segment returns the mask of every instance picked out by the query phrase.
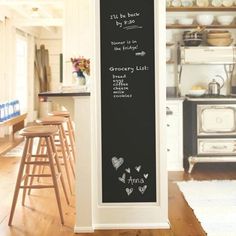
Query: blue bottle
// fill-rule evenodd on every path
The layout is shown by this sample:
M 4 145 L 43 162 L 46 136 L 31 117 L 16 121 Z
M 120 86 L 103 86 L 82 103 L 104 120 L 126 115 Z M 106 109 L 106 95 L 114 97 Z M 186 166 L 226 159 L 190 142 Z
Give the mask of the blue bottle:
M 3 122 L 4 120 L 4 109 L 3 104 L 0 104 L 0 122 Z
M 13 105 L 13 101 L 11 101 L 13 100 L 9 101 L 9 118 L 15 117 L 14 116 L 14 110 Z
M 16 100 L 15 105 L 15 109 L 16 115 L 20 115 L 20 105 L 19 100 Z
M 9 102 L 6 102 L 5 105 L 5 117 L 7 121 L 10 117 L 9 116 Z
M 5 109 L 5 103 L 2 104 L 2 110 L 1 108 L 2 112 L 2 120 L 5 121 L 6 120 Z

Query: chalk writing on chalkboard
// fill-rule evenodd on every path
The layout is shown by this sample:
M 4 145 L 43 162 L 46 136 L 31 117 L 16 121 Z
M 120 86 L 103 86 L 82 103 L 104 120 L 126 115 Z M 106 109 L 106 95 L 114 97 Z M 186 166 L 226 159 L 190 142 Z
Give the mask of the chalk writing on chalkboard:
M 110 41 L 110 44 L 114 52 L 119 53 L 123 53 L 130 52 L 136 56 L 143 56 L 147 53 L 143 52 L 145 51 L 137 52 L 136 51 L 140 50 L 140 44 L 138 40 L 132 39 L 126 39 L 128 40 L 116 41 L 114 40 Z
M 134 94 L 130 93 L 129 83 L 136 78 L 135 77 L 131 75 L 137 73 L 135 72 L 144 71 L 148 71 L 149 69 L 150 68 L 146 65 L 138 65 L 136 66 L 129 66 L 117 67 L 113 66 L 109 67 L 109 70 L 112 74 L 113 94 L 113 98 L 117 99 L 118 98 L 132 98 Z
M 135 165 L 132 169 L 131 167 L 125 168 L 122 169 L 122 165 L 124 164 L 124 158 L 120 157 L 119 158 L 115 157 L 111 157 L 111 162 L 116 171 L 120 168 L 121 168 L 120 171 L 122 172 L 121 176 L 118 176 L 117 180 L 123 183 L 125 188 L 126 189 L 123 188 L 120 190 L 127 194 L 127 196 L 131 196 L 134 192 L 138 192 L 142 195 L 144 194 L 148 187 L 149 186 L 145 183 L 149 176 L 149 173 L 144 172 L 140 171 L 142 170 L 142 166 L 140 165 Z
M 142 28 L 143 26 L 138 25 L 137 22 L 137 18 L 140 17 L 141 13 L 137 12 L 126 12 L 124 13 L 111 14 L 109 19 L 113 21 L 115 26 L 119 28 L 125 29 L 126 30 L 130 30 Z

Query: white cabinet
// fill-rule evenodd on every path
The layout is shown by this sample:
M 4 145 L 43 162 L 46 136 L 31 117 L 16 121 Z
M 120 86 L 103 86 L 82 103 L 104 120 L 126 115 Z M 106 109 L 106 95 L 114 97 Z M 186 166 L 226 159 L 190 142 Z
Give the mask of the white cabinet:
M 172 99 L 174 100 L 167 100 L 166 107 L 166 120 L 167 130 L 166 128 L 167 133 L 166 138 L 167 136 L 167 169 L 170 171 L 182 171 L 183 169 L 183 100 L 178 100 Z

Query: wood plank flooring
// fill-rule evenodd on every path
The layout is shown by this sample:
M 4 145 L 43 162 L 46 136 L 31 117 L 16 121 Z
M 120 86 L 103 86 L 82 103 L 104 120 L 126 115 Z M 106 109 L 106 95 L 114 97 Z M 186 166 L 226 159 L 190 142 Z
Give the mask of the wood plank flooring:
M 75 213 L 75 201 L 74 196 L 70 196 L 71 204 L 69 207 L 65 202 L 63 193 L 61 194 L 63 205 L 65 223 L 64 227 L 60 224 L 60 220 L 53 190 L 34 190 L 31 196 L 26 196 L 26 204 L 23 208 L 21 205 L 21 194 L 19 195 L 18 202 L 13 220 L 13 227 L 7 226 L 15 182 L 20 158 L 7 157 L 0 157 L 0 236 L 73 236 L 71 235 L 86 236 L 90 235 L 93 236 L 204 236 L 205 234 L 196 218 L 183 197 L 176 184 L 176 181 L 188 180 L 192 179 L 199 180 L 224 179 L 236 179 L 236 164 L 227 163 L 227 164 L 214 163 L 208 164 L 197 164 L 191 175 L 184 172 L 169 172 L 169 218 L 172 229 L 164 230 L 99 230 L 92 234 L 74 234 L 73 232 Z
M 18 136 L 15 136 L 14 141 L 12 136 L 7 136 L 5 137 L 1 137 L 0 140 L 0 155 L 5 153 L 23 141 L 23 138 Z

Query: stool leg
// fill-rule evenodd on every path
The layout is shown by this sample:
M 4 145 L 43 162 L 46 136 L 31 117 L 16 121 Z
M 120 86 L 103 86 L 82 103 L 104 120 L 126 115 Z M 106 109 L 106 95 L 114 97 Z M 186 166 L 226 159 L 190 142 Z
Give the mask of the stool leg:
M 24 170 L 24 164 L 28 149 L 29 141 L 28 137 L 27 139 L 26 137 L 26 141 L 22 157 L 20 165 L 17 179 L 14 193 L 13 198 L 11 210 L 9 219 L 8 224 L 10 226 L 11 226 L 14 213 L 16 204 L 17 202 L 21 182 Z
M 36 152 L 36 155 L 39 155 L 41 152 L 41 146 L 43 142 L 43 138 L 40 137 L 39 140 Z M 39 166 L 35 165 L 33 166 L 32 175 L 33 175 L 36 173 L 36 169 L 38 166 L 39 171 L 37 172 L 40 173 L 41 171 L 41 165 Z M 30 180 L 30 186 L 32 186 L 34 180 L 34 176 L 33 176 L 32 177 Z M 29 188 L 28 193 L 28 195 L 30 195 L 32 188 Z M 36 161 L 40 159 L 39 157 L 36 157 Z M 38 176 L 38 180 L 39 182 L 39 178 Z
M 72 195 L 72 186 L 70 176 L 68 165 L 66 152 L 65 149 L 65 141 L 63 137 L 62 130 L 61 126 L 59 124 L 59 138 L 61 145 L 61 147 L 62 155 L 65 167 L 65 170 L 68 182 L 69 188 Z
M 29 146 L 26 159 L 24 160 L 29 161 L 30 161 L 32 156 L 31 157 L 32 153 L 33 143 L 33 138 L 29 138 Z M 28 184 L 29 177 L 30 171 L 30 165 L 26 165 L 25 174 L 25 178 L 23 182 L 23 186 L 27 186 Z M 27 189 L 25 188 L 23 188 L 22 203 L 23 207 L 25 203 L 25 198 Z M 32 180 L 32 177 L 31 178 Z
M 67 127 L 69 139 L 71 150 L 71 151 L 73 158 L 74 164 L 75 162 L 75 143 L 72 131 L 71 129 L 69 120 L 65 123 L 67 123 Z
M 65 194 L 66 201 L 68 205 L 70 204 L 65 185 L 65 183 L 63 175 L 60 164 L 59 162 L 57 153 L 55 145 L 52 137 L 50 137 L 50 139 L 52 146 L 52 150 L 55 154 L 55 161 L 57 168 L 58 171 L 61 175 L 60 179 L 62 184 L 64 194 Z
M 38 153 L 42 154 L 46 154 L 45 151 L 46 153 L 45 147 L 46 143 L 45 139 L 41 139 L 41 142 L 39 146 L 39 151 L 38 149 L 39 152 Z M 40 165 L 38 168 L 39 168 L 38 174 L 39 173 L 40 174 L 44 172 L 44 168 L 46 167 Z M 39 183 L 39 178 L 41 177 L 38 177 L 37 180 Z M 42 157 L 41 159 L 43 159 Z
M 75 138 L 74 129 L 70 115 L 68 118 L 69 122 L 69 124 L 72 135 L 72 136 L 75 143 Z
M 74 179 L 75 177 L 75 173 L 74 166 L 71 159 L 71 154 L 70 149 L 68 144 L 66 135 L 64 130 L 62 126 L 61 128 L 62 134 L 66 149 L 68 156 L 69 163 L 73 174 Z
M 64 224 L 63 214 L 62 212 L 62 208 L 60 198 L 58 185 L 56 177 L 56 173 L 54 167 L 53 159 L 52 144 L 50 141 L 50 140 L 47 136 L 46 141 L 46 143 L 48 151 L 49 163 L 51 171 L 53 183 L 56 197 L 58 207 L 61 220 L 61 223 Z

